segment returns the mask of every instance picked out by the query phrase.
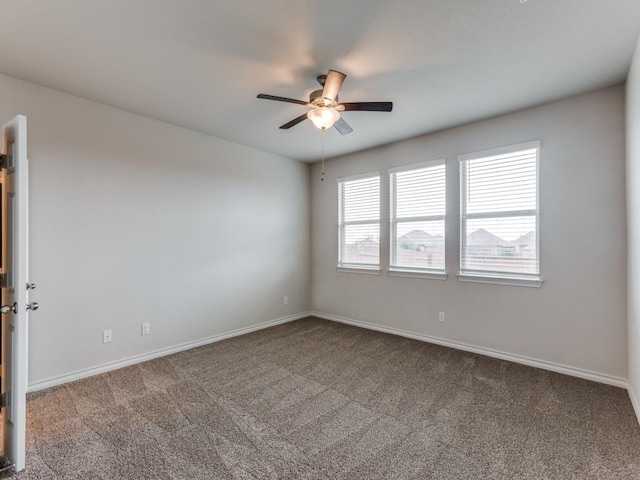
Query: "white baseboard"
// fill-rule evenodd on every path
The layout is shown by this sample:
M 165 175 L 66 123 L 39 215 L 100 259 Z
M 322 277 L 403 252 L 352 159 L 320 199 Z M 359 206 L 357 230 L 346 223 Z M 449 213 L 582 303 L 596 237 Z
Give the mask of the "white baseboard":
M 209 344 L 262 329 L 312 316 L 377 331 L 414 339 L 517 363 L 623 388 L 628 390 L 633 407 L 640 423 L 640 400 L 628 383 L 626 379 L 597 373 L 554 363 L 467 344 L 404 330 L 319 312 L 303 312 L 298 314 L 280 318 L 274 320 L 189 342 L 138 355 L 39 381 L 29 384 L 28 392 L 33 392 L 115 370 L 128 366 L 186 350 Z
M 470 352 L 525 365 L 585 379 L 627 389 L 631 392 L 626 379 L 602 374 L 572 367 L 545 361 L 477 346 L 394 328 L 319 312 L 311 312 L 310 315 L 329 320 L 400 336 Z M 636 413 L 640 411 L 635 403 Z
M 636 415 L 636 417 L 639 423 L 640 423 L 640 400 L 636 394 L 634 389 L 632 385 L 630 384 L 629 383 L 628 390 L 629 396 Z
M 28 392 L 33 392 L 115 370 L 128 366 L 197 347 L 217 342 L 222 340 L 304 318 L 311 315 L 308 311 L 297 314 L 273 320 L 227 332 L 192 341 L 119 360 L 39 381 L 29 384 L 28 388 Z

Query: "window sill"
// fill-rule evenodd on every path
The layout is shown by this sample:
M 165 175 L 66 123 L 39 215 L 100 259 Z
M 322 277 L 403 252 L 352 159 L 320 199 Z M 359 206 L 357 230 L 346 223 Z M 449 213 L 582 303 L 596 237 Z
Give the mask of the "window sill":
M 381 271 L 380 271 L 379 267 L 368 268 L 359 266 L 357 267 L 337 266 L 336 268 L 337 272 L 342 273 L 352 273 L 361 274 L 376 275 L 380 275 Z
M 440 280 L 444 281 L 447 280 L 448 276 L 447 272 L 423 271 L 419 271 L 396 269 L 389 269 L 386 273 L 390 276 L 400 277 L 421 278 Z
M 457 275 L 459 281 L 466 282 L 484 283 L 502 285 L 517 286 L 539 288 L 542 286 L 543 280 L 537 277 L 533 278 L 516 277 L 470 274 L 463 274 L 461 273 Z

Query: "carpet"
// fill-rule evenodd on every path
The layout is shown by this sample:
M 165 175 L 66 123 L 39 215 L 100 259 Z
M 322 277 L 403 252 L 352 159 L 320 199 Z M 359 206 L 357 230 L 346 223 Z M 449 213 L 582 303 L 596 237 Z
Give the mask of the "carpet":
M 137 479 L 510 479 L 640 479 L 640 428 L 625 390 L 448 348 L 313 318 L 306 318 L 28 395 L 26 470 L 6 478 L 27 479 Z

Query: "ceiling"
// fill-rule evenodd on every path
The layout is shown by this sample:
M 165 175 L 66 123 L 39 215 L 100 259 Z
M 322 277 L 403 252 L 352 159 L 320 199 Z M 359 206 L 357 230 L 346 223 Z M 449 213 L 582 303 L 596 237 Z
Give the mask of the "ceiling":
M 277 127 L 304 113 L 304 106 L 256 99 L 258 92 L 306 100 L 311 91 L 320 88 L 315 77 L 331 68 L 348 74 L 340 93 L 341 101 L 394 101 L 393 113 L 346 112 L 342 115 L 355 131 L 343 137 L 334 128 L 323 134 L 327 158 L 624 82 L 640 30 L 640 2 L 636 0 L 348 0 L 3 0 L 0 24 L 0 69 L 1 73 L 228 140 L 303 161 L 313 161 L 322 157 L 321 134 L 308 120 L 287 131 Z

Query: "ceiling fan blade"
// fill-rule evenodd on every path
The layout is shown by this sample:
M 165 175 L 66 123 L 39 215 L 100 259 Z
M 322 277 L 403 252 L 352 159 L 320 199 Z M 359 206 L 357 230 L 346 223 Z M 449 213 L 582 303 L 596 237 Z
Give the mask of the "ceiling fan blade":
M 352 132 L 353 132 L 353 130 L 350 126 L 343 118 L 339 118 L 334 124 L 334 127 L 338 130 L 341 135 L 346 135 Z
M 336 100 L 339 91 L 346 77 L 346 74 L 333 70 L 329 70 L 327 77 L 325 81 L 322 96 L 323 98 L 328 99 L 332 102 Z
M 341 111 L 372 111 L 387 112 L 391 112 L 393 107 L 393 102 L 355 102 L 353 103 L 343 103 L 335 108 Z M 343 107 L 345 108 L 338 108 Z
M 284 97 L 270 95 L 264 94 L 259 94 L 256 98 L 278 101 L 292 103 L 307 106 L 308 104 L 309 103 L 301 100 L 292 99 Z
M 288 129 L 300 123 L 306 119 L 307 119 L 307 115 L 306 113 L 285 124 L 279 127 L 281 129 Z

